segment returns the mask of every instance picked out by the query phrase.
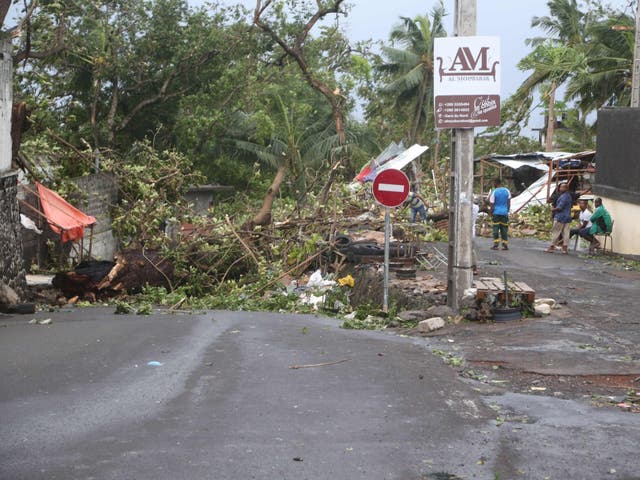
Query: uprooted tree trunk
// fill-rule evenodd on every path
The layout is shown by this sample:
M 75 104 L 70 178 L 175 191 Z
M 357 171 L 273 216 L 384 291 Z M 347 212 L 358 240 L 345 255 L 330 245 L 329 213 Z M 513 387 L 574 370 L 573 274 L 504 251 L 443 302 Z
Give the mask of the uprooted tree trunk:
M 266 193 L 261 209 L 252 219 L 248 220 L 242 225 L 241 230 L 245 232 L 250 232 L 254 230 L 256 226 L 265 226 L 270 224 L 272 219 L 272 207 L 278 193 L 281 185 L 285 178 L 287 167 L 287 162 L 283 159 L 279 165 L 277 172 L 269 188 Z

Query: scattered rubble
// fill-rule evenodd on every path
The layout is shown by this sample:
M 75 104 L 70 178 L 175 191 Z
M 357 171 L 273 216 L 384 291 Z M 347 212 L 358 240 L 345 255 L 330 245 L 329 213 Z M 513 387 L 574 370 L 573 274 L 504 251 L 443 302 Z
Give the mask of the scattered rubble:
M 440 329 L 444 328 L 446 322 L 440 317 L 434 317 L 418 322 L 417 330 L 422 333 L 428 333 Z
M 19 295 L 11 287 L 0 281 L 0 313 L 15 314 L 30 314 L 35 312 L 35 304 L 31 303 L 20 303 Z

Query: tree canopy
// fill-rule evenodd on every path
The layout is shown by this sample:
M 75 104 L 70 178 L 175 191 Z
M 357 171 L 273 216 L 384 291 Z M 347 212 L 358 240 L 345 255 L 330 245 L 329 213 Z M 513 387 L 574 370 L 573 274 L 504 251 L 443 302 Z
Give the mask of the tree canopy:
M 346 37 L 341 24 L 351 11 L 348 0 L 257 0 L 253 9 L 214 2 L 194 9 L 184 0 L 89 0 L 85 2 L 50 0 L 16 5 L 21 15 L 13 32 L 15 48 L 15 99 L 30 105 L 32 127 L 24 139 L 34 152 L 46 147 L 55 154 L 63 175 L 79 175 L 92 168 L 91 155 L 78 156 L 77 152 L 116 152 L 122 159 L 135 143 L 147 140 L 156 149 L 173 149 L 186 156 L 211 181 L 248 188 L 256 178 L 254 164 L 275 173 L 279 162 L 265 161 L 267 152 L 281 142 L 290 153 L 295 142 L 316 143 L 304 156 L 301 149 L 290 157 L 290 181 L 297 186 L 285 189 L 288 196 L 314 194 L 335 175 L 349 181 L 365 160 L 374 156 L 392 141 L 419 142 L 434 147 L 440 144 L 433 125 L 433 38 L 447 35 L 443 20 L 447 14 L 441 1 L 415 19 L 400 15 L 386 42 L 353 42 Z M 530 74 L 516 94 L 504 102 L 502 126 L 481 135 L 506 152 L 526 144 L 519 136 L 534 109 L 536 92 L 547 102 L 551 86 L 562 88 L 567 119 L 574 108 L 576 131 L 563 133 L 568 146 L 586 143 L 575 138 L 590 130 L 589 115 L 602 105 L 625 105 L 629 98 L 634 36 L 634 19 L 627 13 L 611 9 L 594 0 L 548 0 L 548 13 L 532 18 L 531 25 L 539 34 L 530 40 L 531 51 L 518 65 Z M 0 8 L 5 29 L 9 2 L 2 0 Z

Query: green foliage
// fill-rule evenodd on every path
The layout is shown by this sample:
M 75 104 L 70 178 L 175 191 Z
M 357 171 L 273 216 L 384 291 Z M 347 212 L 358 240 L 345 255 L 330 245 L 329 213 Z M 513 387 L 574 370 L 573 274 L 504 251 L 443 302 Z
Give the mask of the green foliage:
M 464 359 L 451 352 L 446 352 L 439 349 L 435 349 L 431 352 L 441 357 L 445 363 L 451 366 L 456 367 L 460 367 L 464 365 Z
M 424 235 L 423 239 L 428 242 L 448 242 L 448 233 L 446 230 L 442 230 L 434 227 L 429 227 Z
M 123 301 L 117 300 L 116 299 L 115 306 L 116 308 L 114 313 L 117 314 L 129 314 L 133 312 L 133 310 L 132 306 L 128 303 Z
M 191 163 L 182 155 L 174 151 L 166 151 L 160 152 L 154 149 L 149 142 L 142 142 L 134 145 L 123 159 L 108 158 L 103 160 L 103 169 L 115 175 L 121 191 L 121 201 L 112 211 L 114 233 L 127 245 L 132 242 L 140 243 L 144 242 L 150 246 L 160 246 L 165 232 L 160 227 L 171 218 L 181 218 L 186 207 L 182 198 L 188 186 L 201 183 L 203 179 L 198 173 L 193 171 Z
M 542 239 L 547 239 L 552 226 L 551 204 L 537 205 L 532 204 L 526 207 L 515 216 L 511 217 L 511 222 L 516 222 L 520 228 L 511 230 L 513 235 L 517 235 L 519 231 L 528 230 L 533 230 L 536 237 Z M 531 232 L 527 232 L 525 236 L 531 236 Z
M 199 296 L 191 296 L 189 287 L 181 287 L 169 293 L 163 287 L 147 287 L 135 300 L 143 305 L 153 304 L 173 309 L 213 309 L 284 312 L 312 313 L 312 309 L 308 306 L 302 305 L 297 294 L 288 294 L 283 291 L 272 291 L 265 295 L 256 295 L 265 282 L 244 283 L 241 287 L 239 282 L 229 281 L 219 285 L 215 290 Z
M 291 248 L 287 257 L 287 264 L 292 265 L 298 263 L 318 251 L 324 241 L 319 233 L 314 233 L 308 238 L 304 242 L 301 246 L 295 246 Z

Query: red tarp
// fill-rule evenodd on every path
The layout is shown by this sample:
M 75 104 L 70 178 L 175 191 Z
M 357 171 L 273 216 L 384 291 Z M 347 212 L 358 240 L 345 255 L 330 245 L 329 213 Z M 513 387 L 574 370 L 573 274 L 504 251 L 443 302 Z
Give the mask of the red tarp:
M 53 191 L 36 182 L 37 187 L 43 212 L 47 219 L 49 224 L 54 232 L 61 233 L 63 242 L 74 241 L 84 236 L 84 228 L 92 225 L 96 223 L 95 217 L 87 215 L 71 205 Z

